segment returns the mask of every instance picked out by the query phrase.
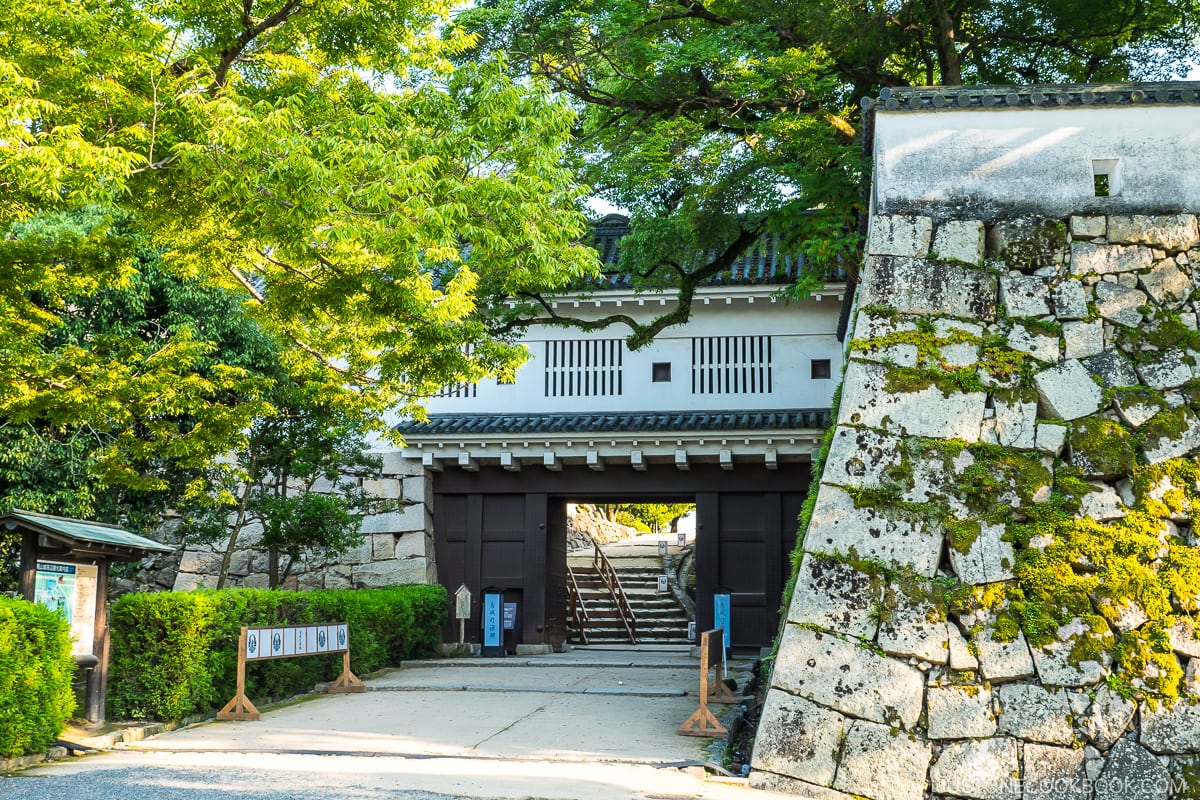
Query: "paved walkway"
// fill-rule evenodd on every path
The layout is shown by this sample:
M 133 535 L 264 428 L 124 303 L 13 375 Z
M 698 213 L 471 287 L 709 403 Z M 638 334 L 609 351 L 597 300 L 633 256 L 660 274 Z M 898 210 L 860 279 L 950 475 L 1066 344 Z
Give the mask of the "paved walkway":
M 264 712 L 258 722 L 206 722 L 129 745 L 121 752 L 50 765 L 29 772 L 47 776 L 78 774 L 80 770 L 121 768 L 260 772 L 259 788 L 283 786 L 297 780 L 296 788 L 312 789 L 317 784 L 354 785 L 356 798 L 417 791 L 472 798 L 551 798 L 567 800 L 608 800 L 612 798 L 710 798 L 714 800 L 758 800 L 776 796 L 751 790 L 741 783 L 713 781 L 697 764 L 720 758 L 710 740 L 678 736 L 675 729 L 697 708 L 698 661 L 684 650 L 579 648 L 569 653 L 535 657 L 414 662 L 369 680 L 365 694 L 323 696 Z M 731 663 L 732 675 L 749 668 L 749 661 Z
M 417 661 L 367 681 L 368 693 L 321 697 L 268 712 L 257 722 L 217 722 L 199 725 L 131 745 L 138 750 L 221 750 L 386 755 L 455 755 L 653 764 L 705 760 L 704 740 L 676 735 L 675 730 L 695 708 L 698 676 L 698 662 L 685 651 L 614 651 L 577 649 L 569 653 L 535 657 Z

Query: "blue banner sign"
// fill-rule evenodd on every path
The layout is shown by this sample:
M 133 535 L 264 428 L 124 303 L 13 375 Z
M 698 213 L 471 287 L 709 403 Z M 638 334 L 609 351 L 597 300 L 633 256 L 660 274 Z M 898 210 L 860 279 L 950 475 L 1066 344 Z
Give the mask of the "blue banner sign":
M 719 593 L 714 595 L 714 627 L 723 629 L 723 648 L 729 648 L 731 640 L 731 621 L 730 594 L 726 593 Z
M 484 597 L 483 618 L 483 646 L 488 647 L 500 647 L 502 639 L 502 594 L 485 593 Z

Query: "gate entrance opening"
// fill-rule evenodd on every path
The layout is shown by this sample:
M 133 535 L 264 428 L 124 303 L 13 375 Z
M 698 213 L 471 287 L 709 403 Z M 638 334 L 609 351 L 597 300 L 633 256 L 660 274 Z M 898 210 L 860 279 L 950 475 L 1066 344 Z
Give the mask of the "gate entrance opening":
M 713 624 L 713 596 L 718 590 L 730 594 L 732 647 L 749 648 L 767 647 L 774 638 L 789 555 L 794 547 L 798 517 L 809 481 L 808 463 L 780 463 L 777 468 L 745 466 L 729 472 L 716 464 L 698 464 L 686 471 L 667 464 L 638 469 L 620 464 L 598 473 L 583 466 L 564 466 L 560 471 L 512 471 L 481 466 L 477 471 L 445 471 L 434 476 L 432 502 L 439 580 L 451 593 L 464 584 L 472 591 L 472 616 L 465 629 L 468 642 L 481 643 L 480 601 L 484 587 L 499 590 L 512 611 L 512 627 L 505 632 L 505 649 L 512 652 L 564 649 L 570 639 L 566 507 L 568 502 L 695 502 L 695 621 L 700 632 Z M 457 641 L 457 627 L 451 620 L 443 633 L 446 641 Z

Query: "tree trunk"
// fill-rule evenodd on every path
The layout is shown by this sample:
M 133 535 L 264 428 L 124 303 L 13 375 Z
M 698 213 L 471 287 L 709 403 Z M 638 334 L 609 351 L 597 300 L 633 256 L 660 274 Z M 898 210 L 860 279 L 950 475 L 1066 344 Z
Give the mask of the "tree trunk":
M 268 577 L 269 581 L 268 585 L 270 589 L 275 589 L 279 588 L 281 579 L 279 573 L 279 552 L 277 548 L 272 547 L 268 549 Z
M 246 511 L 253 483 L 252 477 L 256 464 L 256 458 L 252 455 L 249 473 L 244 484 L 242 494 L 239 500 L 237 515 L 234 523 L 231 527 L 228 541 L 222 556 L 222 560 L 216 586 L 218 590 L 223 589 L 227 580 L 232 557 L 240 532 L 246 524 Z
M 946 6 L 945 0 L 935 0 L 930 5 L 934 17 L 936 46 L 937 50 L 941 85 L 958 86 L 962 85 L 961 63 L 955 42 L 956 32 L 954 22 Z

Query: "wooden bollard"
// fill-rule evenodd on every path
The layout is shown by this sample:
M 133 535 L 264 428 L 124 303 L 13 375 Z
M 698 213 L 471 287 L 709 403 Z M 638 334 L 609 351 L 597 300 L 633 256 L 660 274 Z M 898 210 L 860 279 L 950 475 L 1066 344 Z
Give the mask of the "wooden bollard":
M 679 735 L 711 737 L 724 736 L 728 734 L 727 728 L 721 724 L 708 708 L 708 703 L 733 703 L 739 700 L 724 683 L 723 650 L 723 631 L 719 627 L 702 633 L 700 639 L 700 653 L 699 708 L 676 730 Z M 710 683 L 709 676 L 710 670 L 715 672 L 714 680 Z

